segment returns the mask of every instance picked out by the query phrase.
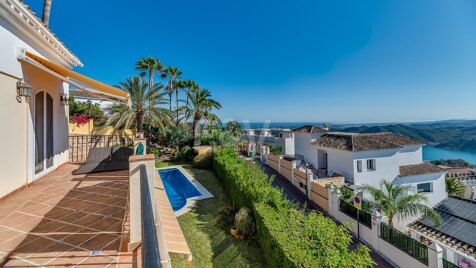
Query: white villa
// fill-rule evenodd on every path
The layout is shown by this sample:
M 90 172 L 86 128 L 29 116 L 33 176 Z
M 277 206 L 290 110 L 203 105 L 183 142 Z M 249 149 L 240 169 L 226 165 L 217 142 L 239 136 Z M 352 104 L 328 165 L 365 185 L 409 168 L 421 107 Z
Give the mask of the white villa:
M 336 172 L 344 177 L 346 182 L 355 185 L 371 184 L 378 187 L 383 179 L 399 184 L 409 184 L 414 186 L 415 190 L 426 194 L 429 200 L 429 206 L 433 206 L 448 196 L 445 190 L 445 172 L 438 167 L 422 160 L 422 149 L 423 143 L 394 133 L 361 134 L 328 132 L 328 129 L 316 126 L 304 126 L 293 131 L 295 135 L 295 155 L 302 155 L 304 161 L 326 174 L 331 175 Z
M 22 1 L 14 0 L 0 0 L 0 83 L 2 87 L 0 101 L 0 119 L 3 129 L 0 134 L 0 143 L 2 150 L 0 157 L 1 168 L 0 175 L 1 181 L 0 198 L 6 197 L 53 170 L 68 161 L 68 93 L 70 84 L 83 91 L 88 91 L 92 94 L 100 93 L 122 101 L 128 101 L 127 93 L 71 71 L 73 67 L 83 67 L 82 63 L 36 16 Z
M 295 155 L 294 147 L 295 149 L 294 134 L 290 129 L 281 130 L 283 129 L 244 129 L 241 138 L 241 140 L 261 146 L 262 144 L 276 146 L 281 146 L 283 155 Z

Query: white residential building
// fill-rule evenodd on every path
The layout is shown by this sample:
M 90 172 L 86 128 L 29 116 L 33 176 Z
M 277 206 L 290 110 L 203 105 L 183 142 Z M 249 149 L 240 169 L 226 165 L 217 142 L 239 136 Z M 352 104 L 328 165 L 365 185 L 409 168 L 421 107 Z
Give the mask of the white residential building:
M 244 129 L 240 140 L 246 141 L 260 145 L 264 145 L 281 146 L 282 150 L 282 154 L 287 155 L 294 155 L 294 136 L 292 131 L 288 129 Z
M 68 141 L 68 93 L 70 84 L 83 90 L 89 90 L 102 93 L 121 100 L 127 102 L 129 97 L 125 92 L 76 73 L 70 69 L 83 66 L 79 59 L 41 22 L 26 4 L 19 0 L 0 0 L 0 119 L 3 129 L 0 133 L 0 147 L 2 151 L 0 158 L 1 167 L 0 174 L 0 199 L 23 189 L 29 184 L 68 161 L 69 146 Z M 86 88 L 84 84 L 95 89 Z
M 425 193 L 429 201 L 429 206 L 433 206 L 448 196 L 445 190 L 445 172 L 438 167 L 422 160 L 422 149 L 423 143 L 394 133 L 363 134 L 328 132 L 323 131 L 317 127 L 306 127 L 304 133 L 302 128 L 295 130 L 295 154 L 304 156 L 304 161 L 311 164 L 323 173 L 330 175 L 337 172 L 344 177 L 347 183 L 354 185 L 360 185 L 367 184 L 380 187 L 380 182 L 385 179 L 395 184 L 411 184 L 416 191 Z

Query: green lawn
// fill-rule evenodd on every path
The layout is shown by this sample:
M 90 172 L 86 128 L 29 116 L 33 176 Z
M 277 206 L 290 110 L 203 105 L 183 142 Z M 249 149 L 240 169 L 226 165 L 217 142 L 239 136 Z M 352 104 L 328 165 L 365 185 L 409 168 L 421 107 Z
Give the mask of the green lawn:
M 230 235 L 228 231 L 214 224 L 214 218 L 216 217 L 218 209 L 228 204 L 229 200 L 224 189 L 212 171 L 195 169 L 190 165 L 183 165 L 204 187 L 215 196 L 212 198 L 198 201 L 194 209 L 178 218 L 181 227 L 193 255 L 193 267 L 265 267 L 265 261 L 258 243 L 256 240 L 247 240 L 243 241 L 237 240 Z M 172 254 L 172 267 L 187 267 L 183 257 L 180 255 Z M 174 165 L 174 163 L 157 162 L 156 167 L 165 167 L 170 165 Z

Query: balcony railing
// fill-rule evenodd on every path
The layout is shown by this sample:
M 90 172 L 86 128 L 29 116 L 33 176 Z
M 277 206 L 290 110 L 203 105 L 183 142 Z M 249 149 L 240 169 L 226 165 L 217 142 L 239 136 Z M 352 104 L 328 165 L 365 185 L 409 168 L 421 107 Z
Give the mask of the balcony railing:
M 443 268 L 458 268 L 459 266 L 450 262 L 443 258 L 442 261 L 443 259 Z
M 142 237 L 142 267 L 148 268 L 157 267 L 161 267 L 161 263 L 159 249 L 159 245 L 157 237 L 156 227 L 154 217 L 154 210 L 151 199 L 149 181 L 147 177 L 147 173 L 145 165 L 140 166 L 141 211 Z

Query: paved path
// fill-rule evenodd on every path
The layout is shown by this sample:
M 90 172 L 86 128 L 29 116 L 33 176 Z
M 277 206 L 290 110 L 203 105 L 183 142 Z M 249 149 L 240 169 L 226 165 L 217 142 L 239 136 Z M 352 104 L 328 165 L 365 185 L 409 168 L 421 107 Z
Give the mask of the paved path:
M 275 175 L 275 178 L 272 184 L 275 187 L 282 190 L 286 198 L 292 202 L 298 203 L 299 205 L 307 211 L 318 211 L 325 215 L 328 215 L 327 212 L 315 204 L 310 202 L 305 195 L 301 192 L 290 182 L 280 174 L 265 164 L 258 160 L 255 160 L 255 163 L 262 167 L 265 173 L 269 176 Z M 372 259 L 378 264 L 374 267 L 383 268 L 389 268 L 394 267 L 373 250 L 370 253 Z M 360 242 L 356 242 L 352 244 L 350 246 L 351 249 L 355 249 Z M 357 241 L 356 237 L 353 235 L 353 241 Z

